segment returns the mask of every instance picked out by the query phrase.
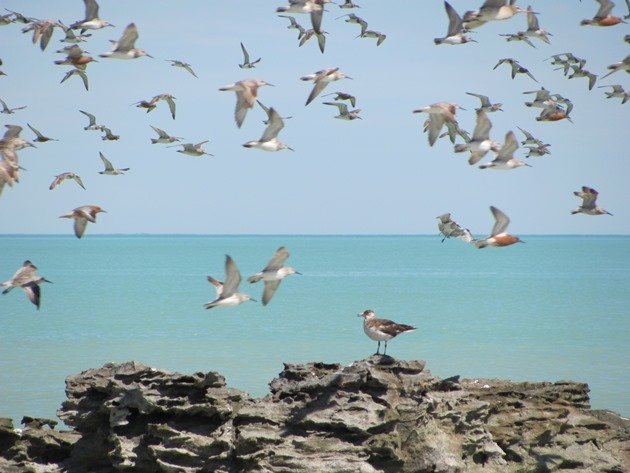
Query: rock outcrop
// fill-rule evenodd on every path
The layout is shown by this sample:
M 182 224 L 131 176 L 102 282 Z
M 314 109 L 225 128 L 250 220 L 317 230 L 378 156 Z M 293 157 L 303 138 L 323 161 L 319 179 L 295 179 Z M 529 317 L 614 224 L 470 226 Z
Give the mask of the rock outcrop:
M 216 472 L 542 472 L 561 471 L 622 473 L 630 471 L 630 422 L 611 412 L 589 410 L 588 385 L 574 382 L 516 383 L 504 380 L 481 380 L 439 379 L 425 369 L 424 362 L 396 360 L 387 356 L 374 356 L 345 367 L 338 364 L 312 363 L 301 365 L 288 365 L 270 384 L 270 395 L 255 400 L 243 392 L 226 386 L 223 376 L 214 372 L 186 375 L 162 371 L 134 362 L 110 364 L 67 378 L 67 399 L 57 414 L 73 431 L 56 431 L 52 420 L 24 418 L 24 428 L 16 431 L 9 420 L 0 420 L 0 471 L 8 473 L 25 472 L 171 472 L 175 473 Z

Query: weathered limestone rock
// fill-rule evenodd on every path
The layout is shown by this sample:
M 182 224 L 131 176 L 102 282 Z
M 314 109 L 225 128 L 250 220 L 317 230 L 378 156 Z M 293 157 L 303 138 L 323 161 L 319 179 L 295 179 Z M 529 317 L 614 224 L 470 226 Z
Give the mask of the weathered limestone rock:
M 135 362 L 107 365 L 67 378 L 67 398 L 57 415 L 74 430 L 64 433 L 54 430 L 55 420 L 25 418 L 23 430 L 14 429 L 10 420 L 0 418 L 0 471 L 9 473 L 26 472 L 152 472 L 186 473 L 201 472 L 387 472 L 484 472 L 550 472 L 557 471 L 622 473 L 630 471 L 630 422 L 611 412 L 589 410 L 588 385 L 572 382 L 515 383 L 505 380 L 460 380 L 458 376 L 442 380 L 429 373 L 423 361 L 404 361 L 385 356 L 373 356 L 346 366 L 322 363 L 286 364 L 279 376 L 270 383 L 270 395 L 254 400 L 245 393 L 226 386 L 223 376 L 213 372 L 185 375 L 157 370 Z

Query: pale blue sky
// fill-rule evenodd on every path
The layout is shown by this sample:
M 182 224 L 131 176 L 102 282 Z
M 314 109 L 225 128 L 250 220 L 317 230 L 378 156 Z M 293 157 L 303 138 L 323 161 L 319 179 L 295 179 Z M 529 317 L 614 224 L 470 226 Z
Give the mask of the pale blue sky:
M 586 78 L 569 80 L 544 58 L 568 51 L 587 59 L 586 68 L 602 76 L 608 65 L 623 59 L 630 51 L 622 36 L 630 32 L 628 25 L 602 28 L 580 26 L 580 19 L 592 17 L 599 6 L 592 0 L 531 1 L 542 27 L 553 34 L 551 45 L 535 41 L 536 49 L 522 43 L 508 42 L 498 35 L 526 29 L 526 15 L 485 25 L 472 35 L 479 43 L 434 46 L 433 39 L 446 33 L 447 19 L 442 1 L 360 1 L 356 13 L 388 38 L 377 48 L 373 39 L 355 39 L 360 27 L 334 18 L 350 11 L 328 4 L 322 27 L 329 33 L 324 55 L 313 40 L 298 48 L 297 34 L 274 10 L 284 2 L 255 0 L 170 2 L 159 0 L 127 2 L 100 0 L 100 16 L 117 26 L 96 31 L 84 47 L 94 57 L 110 49 L 109 39 L 118 39 L 127 23 L 136 22 L 140 37 L 136 45 L 156 57 L 128 61 L 101 59 L 87 68 L 91 88 L 87 93 L 78 77 L 59 83 L 68 67 L 53 65 L 62 35 L 58 30 L 44 53 L 17 24 L 0 27 L 0 56 L 6 76 L 0 77 L 0 96 L 10 107 L 29 106 L 13 115 L 0 115 L 0 123 L 24 126 L 23 137 L 34 138 L 26 123 L 59 140 L 18 152 L 24 170 L 19 185 L 5 189 L 0 199 L 0 233 L 72 233 L 71 222 L 57 217 L 80 205 L 97 204 L 107 210 L 85 235 L 104 233 L 434 234 L 437 215 L 448 212 L 477 236 L 487 235 L 493 223 L 488 207 L 495 204 L 512 218 L 510 230 L 517 234 L 630 234 L 630 153 L 627 147 L 630 105 L 606 97 L 598 85 L 619 84 L 630 90 L 630 75 L 618 71 L 589 91 Z M 507 172 L 484 170 L 468 165 L 466 154 L 455 154 L 448 139 L 430 148 L 421 127 L 426 116 L 411 114 L 412 110 L 438 101 L 454 101 L 468 110 L 458 112 L 459 125 L 472 132 L 477 100 L 464 92 L 479 92 L 503 104 L 504 112 L 492 113 L 492 137 L 500 141 L 510 129 L 522 140 L 518 125 L 551 145 L 551 155 L 527 160 L 533 166 Z M 259 100 L 289 117 L 279 137 L 296 150 L 273 153 L 243 148 L 241 144 L 261 137 L 265 115 L 258 107 L 250 111 L 241 130 L 233 122 L 234 93 L 217 91 L 222 86 L 245 78 L 260 78 L 276 86 L 260 88 Z M 334 119 L 336 109 L 322 104 L 328 97 L 303 106 L 312 86 L 298 77 L 335 65 L 355 79 L 330 84 L 324 92 L 344 91 L 356 96 L 363 120 L 346 122 Z M 525 108 L 523 93 L 543 86 L 574 101 L 573 122 L 539 123 L 534 119 L 540 109 Z M 7 0 L 3 6 L 33 17 L 60 19 L 67 25 L 84 17 L 83 1 Z M 149 144 L 155 135 L 149 124 L 194 143 L 209 139 L 205 149 L 215 157 L 190 158 L 162 145 Z M 572 194 L 584 184 L 600 191 L 599 203 L 615 216 L 569 215 L 581 201 Z M 177 118 L 173 121 L 164 102 L 148 114 L 130 104 L 164 92 L 176 96 Z M 78 110 L 87 110 L 122 137 L 118 142 L 101 141 L 101 133 L 82 130 L 88 121 Z M 492 71 L 499 58 L 514 57 L 530 70 L 540 83 L 519 75 L 512 81 L 507 65 Z M 87 191 L 69 181 L 53 191 L 47 189 L 55 174 L 73 170 L 83 178 Z M 126 176 L 103 176 L 99 150 L 116 166 L 132 168 Z M 240 70 L 242 40 L 253 58 L 263 57 L 255 70 Z M 165 61 L 176 58 L 191 63 L 199 79 Z M 460 14 L 478 4 L 455 0 L 451 3 Z M 294 15 L 308 29 L 309 16 Z M 625 15 L 623 2 L 618 2 L 615 13 Z M 521 159 L 526 151 L 521 146 L 515 155 Z

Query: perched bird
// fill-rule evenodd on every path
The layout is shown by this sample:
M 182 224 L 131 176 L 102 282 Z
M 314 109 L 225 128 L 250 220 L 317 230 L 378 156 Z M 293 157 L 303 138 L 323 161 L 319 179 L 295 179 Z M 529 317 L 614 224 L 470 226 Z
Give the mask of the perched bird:
M 104 170 L 99 172 L 99 174 L 108 175 L 114 176 L 124 174 L 124 172 L 129 170 L 131 168 L 114 168 L 111 162 L 99 151 L 99 155 L 104 164 L 105 168 Z
M 339 114 L 335 118 L 343 120 L 347 120 L 349 121 L 357 119 L 361 119 L 362 118 L 358 115 L 361 110 L 357 109 L 349 111 L 348 107 L 345 103 L 331 102 L 323 102 L 327 105 L 335 106 L 339 109 Z
M 54 189 L 67 180 L 74 180 L 81 188 L 86 189 L 80 177 L 76 174 L 72 172 L 65 172 L 58 175 L 56 175 L 54 179 L 50 185 L 49 190 L 53 190 Z
M 627 55 L 622 61 L 612 64 L 607 67 L 610 71 L 602 77 L 602 79 L 618 71 L 624 71 L 630 74 L 630 55 Z
M 525 166 L 531 167 L 530 165 L 513 157 L 513 153 L 518 149 L 518 142 L 513 132 L 510 131 L 506 134 L 504 143 L 498 151 L 496 156 L 492 162 L 479 165 L 480 169 L 510 170 L 518 167 Z
M 344 78 L 353 79 L 340 71 L 338 67 L 327 68 L 305 76 L 300 77 L 301 80 L 306 81 L 314 81 L 314 86 L 308 97 L 305 106 L 312 102 L 330 82 L 336 81 Z
M 380 355 L 380 345 L 381 341 L 385 341 L 383 356 L 386 356 L 387 341 L 402 333 L 412 331 L 416 329 L 416 327 L 404 324 L 399 324 L 387 319 L 383 319 L 377 318 L 373 310 L 368 309 L 357 316 L 364 318 L 363 324 L 364 332 L 369 338 L 378 342 L 376 355 Z
M 262 122 L 268 126 L 272 117 L 271 109 L 258 100 L 256 101 L 265 112 L 267 116 L 267 119 Z M 281 117 L 283 120 L 293 118 L 290 116 L 286 117 Z
M 262 59 L 258 57 L 258 59 L 254 61 L 250 61 L 250 58 L 248 53 L 242 42 L 240 44 L 244 58 L 243 64 L 239 64 L 239 68 L 243 69 L 247 69 L 254 68 L 257 63 Z
M 500 111 L 504 111 L 501 109 L 502 103 L 491 103 L 488 96 L 483 95 L 475 93 L 466 92 L 466 94 L 476 97 L 480 100 L 481 106 L 475 110 L 477 111 L 481 110 L 488 113 L 493 112 Z
M 171 62 L 171 66 L 183 68 L 195 77 L 197 77 L 197 76 L 193 70 L 191 65 L 188 63 L 177 60 L 170 59 L 165 61 Z
M 254 275 L 247 278 L 248 283 L 255 283 L 262 280 L 264 283 L 264 290 L 262 300 L 262 305 L 267 305 L 275 293 L 281 281 L 286 277 L 293 274 L 301 274 L 295 268 L 283 265 L 289 256 L 288 250 L 283 246 L 276 250 L 275 254 L 269 261 L 264 269 Z
M 358 39 L 358 37 L 365 38 L 374 38 L 377 40 L 376 45 L 379 46 L 386 39 L 386 35 L 380 32 L 372 30 L 366 30 L 357 36 Z
M 457 122 L 455 116 L 457 108 L 461 108 L 456 103 L 444 102 L 437 102 L 437 103 L 414 110 L 413 113 L 421 113 L 425 112 L 429 114 L 428 127 L 428 138 L 430 146 L 434 145 L 445 122 L 450 122 L 457 125 Z
M 612 15 L 611 13 L 613 8 L 615 4 L 610 0 L 596 0 L 600 5 L 600 7 L 595 15 L 592 19 L 583 19 L 580 23 L 581 25 L 604 26 L 612 26 L 616 25 L 620 23 L 626 23 L 621 17 Z
M 511 76 L 513 80 L 517 74 L 525 74 L 527 75 L 536 82 L 538 82 L 530 72 L 515 60 L 511 58 L 503 58 L 505 59 L 500 59 L 498 63 L 493 67 L 493 70 L 502 64 L 506 63 L 511 65 Z
M 89 124 L 85 127 L 84 126 L 84 130 L 96 130 L 100 131 L 102 126 L 102 125 L 97 125 L 95 116 L 92 114 L 82 110 L 78 110 L 81 111 L 79 112 L 87 116 L 89 120 Z
M 27 122 L 27 126 L 36 134 L 36 139 L 35 137 L 34 141 L 38 142 L 57 141 L 59 140 L 52 138 L 51 138 L 44 135 L 36 129 L 29 124 Z
M 506 232 L 507 228 L 510 222 L 510 220 L 505 213 L 493 206 L 489 206 L 495 220 L 491 235 L 484 239 L 470 241 L 478 248 L 493 247 L 499 247 L 511 245 L 518 242 L 524 243 L 521 239 Z
M 248 300 L 256 301 L 248 295 L 237 291 L 241 281 L 241 274 L 232 258 L 226 254 L 225 267 L 225 280 L 220 287 L 216 283 L 221 283 L 208 276 L 208 281 L 214 285 L 217 291 L 217 295 L 216 299 L 205 304 L 204 306 L 207 310 L 214 307 L 233 306 L 238 305 Z
M 221 91 L 235 91 L 237 99 L 234 116 L 238 129 L 242 126 L 248 110 L 254 106 L 257 96 L 258 88 L 265 85 L 273 86 L 274 85 L 263 80 L 253 79 L 243 80 L 225 86 L 218 89 Z
M 85 8 L 85 18 L 70 25 L 70 29 L 80 29 L 82 34 L 87 29 L 93 30 L 100 29 L 109 26 L 115 26 L 107 21 L 103 20 L 98 17 L 99 6 L 95 0 L 84 0 Z
M 73 68 L 66 72 L 66 73 L 60 82 L 61 83 L 65 82 L 66 80 L 75 75 L 79 76 L 82 80 L 86 91 L 90 90 L 89 89 L 88 79 L 87 75 L 83 70 L 75 68 Z
M 445 37 L 441 38 L 434 38 L 434 42 L 436 45 L 443 44 L 449 44 L 453 45 L 458 44 L 463 44 L 469 42 L 476 42 L 475 40 L 464 34 L 463 22 L 461 17 L 449 3 L 445 1 L 444 4 L 449 21 L 447 32 Z
M 16 271 L 12 278 L 0 284 L 3 289 L 2 294 L 6 294 L 16 287 L 21 287 L 24 291 L 27 297 L 38 309 L 40 308 L 41 292 L 39 285 L 43 282 L 53 283 L 49 280 L 36 274 L 38 269 L 30 260 L 26 260 L 23 264 L 23 266 Z
M 284 149 L 294 150 L 286 144 L 281 142 L 277 139 L 277 135 L 284 126 L 284 122 L 277 112 L 271 107 L 268 113 L 268 124 L 263 133 L 262 137 L 257 141 L 250 141 L 243 144 L 242 146 L 248 148 L 254 148 L 266 151 L 278 151 Z
M 612 215 L 611 213 L 604 209 L 596 205 L 596 201 L 598 196 L 598 192 L 594 189 L 583 185 L 581 191 L 574 191 L 574 195 L 582 199 L 582 204 L 577 208 L 570 213 L 572 214 L 583 213 L 589 215 L 601 215 L 605 214 Z
M 483 110 L 478 109 L 475 129 L 474 129 L 472 138 L 463 144 L 456 144 L 453 150 L 457 153 L 467 151 L 471 153 L 468 161 L 470 165 L 474 165 L 479 161 L 491 150 L 499 152 L 501 145 L 489 138 L 489 134 L 492 124 Z
M 162 143 L 172 143 L 176 141 L 180 141 L 182 138 L 171 136 L 163 130 L 156 127 L 150 125 L 153 130 L 159 135 L 157 139 L 151 138 L 151 144 Z
M 2 110 L 0 110 L 0 113 L 9 114 L 14 114 L 16 110 L 19 110 L 27 108 L 27 106 L 23 106 L 11 108 L 10 109 L 4 101 L 0 99 L 0 105 L 2 106 Z
M 171 147 L 181 146 L 184 148 L 176 151 L 190 156 L 199 157 L 205 155 L 213 156 L 212 154 L 208 153 L 203 149 L 203 145 L 210 140 L 206 140 L 195 144 L 190 143 L 168 146 Z
M 305 28 L 303 27 L 298 23 L 297 22 L 294 17 L 286 15 L 277 15 L 280 17 L 288 18 L 290 21 L 290 25 L 286 27 L 289 29 L 294 29 L 298 30 L 298 40 L 300 40 L 305 33 Z
M 612 90 L 609 92 L 603 92 L 606 94 L 606 98 L 622 98 L 621 104 L 625 104 L 630 98 L 630 92 L 624 90 L 622 86 L 617 84 L 618 85 L 610 85 L 598 86 L 598 88 L 608 87 L 612 87 Z
M 332 99 L 336 101 L 346 100 L 350 102 L 353 108 L 354 107 L 356 106 L 356 98 L 353 96 L 347 93 L 341 92 L 333 92 L 335 93 L 325 94 L 321 97 L 331 96 L 329 95 L 334 95 L 336 96 Z
M 81 238 L 85 231 L 88 222 L 95 223 L 97 214 L 105 211 L 101 207 L 93 205 L 86 205 L 74 209 L 71 211 L 59 217 L 60 218 L 67 218 L 74 219 L 74 232 L 77 238 Z
M 144 56 L 152 58 L 154 57 L 152 56 L 142 49 L 135 47 L 135 43 L 139 36 L 136 25 L 134 23 L 130 23 L 125 29 L 122 35 L 118 41 L 113 43 L 113 49 L 110 51 L 99 55 L 99 57 L 105 58 L 128 59 L 135 59 Z
M 148 101 L 142 100 L 131 105 L 135 105 L 139 108 L 145 108 L 148 113 L 154 109 L 155 109 L 159 101 L 163 100 L 167 102 L 172 118 L 175 119 L 176 109 L 175 97 L 168 93 L 164 93 L 155 96 Z
M 446 213 L 436 217 L 438 220 L 438 228 L 439 232 L 444 236 L 441 241 L 442 243 L 448 238 L 456 238 L 461 239 L 467 243 L 471 242 L 473 238 L 469 230 L 461 227 L 458 223 L 451 219 L 451 213 Z

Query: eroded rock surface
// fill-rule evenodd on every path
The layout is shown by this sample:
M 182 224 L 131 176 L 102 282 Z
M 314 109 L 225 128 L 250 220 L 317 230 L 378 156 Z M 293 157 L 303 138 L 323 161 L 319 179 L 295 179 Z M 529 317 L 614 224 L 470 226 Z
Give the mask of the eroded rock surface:
M 481 380 L 439 379 L 426 370 L 423 362 L 376 356 L 347 365 L 316 363 L 286 366 L 270 384 L 270 395 L 255 400 L 243 392 L 226 386 L 223 376 L 214 372 L 186 375 L 162 371 L 134 362 L 110 364 L 67 378 L 67 398 L 57 415 L 74 430 L 60 433 L 52 420 L 24 418 L 24 429 L 16 430 L 8 419 L 0 420 L 0 472 L 26 472 L 224 472 L 546 472 L 557 471 L 622 473 L 630 471 L 630 422 L 610 412 L 589 410 L 588 385 L 574 382 L 515 383 L 507 380 Z

